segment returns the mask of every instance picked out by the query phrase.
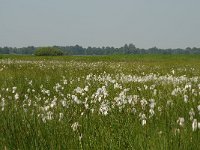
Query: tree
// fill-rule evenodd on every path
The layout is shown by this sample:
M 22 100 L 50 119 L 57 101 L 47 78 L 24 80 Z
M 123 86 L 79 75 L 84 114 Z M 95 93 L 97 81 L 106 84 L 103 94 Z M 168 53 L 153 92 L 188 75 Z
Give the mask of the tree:
M 7 47 L 3 47 L 5 48 L 1 48 L 0 51 L 1 54 L 9 54 L 9 48 Z
M 64 54 L 61 50 L 55 47 L 41 47 L 43 48 L 38 48 L 35 52 L 34 54 L 37 56 L 60 56 Z
M 130 43 L 132 44 L 129 44 L 128 48 L 128 52 L 126 53 L 131 54 L 135 54 L 137 50 L 134 44 Z

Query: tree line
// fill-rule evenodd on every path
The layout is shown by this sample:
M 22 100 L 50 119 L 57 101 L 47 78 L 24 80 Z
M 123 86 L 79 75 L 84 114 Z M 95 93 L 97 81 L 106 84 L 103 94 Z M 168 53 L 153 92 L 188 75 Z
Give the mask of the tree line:
M 173 49 L 163 49 L 155 47 L 150 48 L 148 49 L 144 49 L 138 48 L 133 44 L 125 44 L 125 45 L 119 48 L 111 47 L 91 47 L 83 48 L 83 47 L 78 45 L 72 46 L 52 46 L 61 50 L 64 54 L 65 55 L 103 55 L 122 54 L 200 54 L 200 48 L 193 47 L 193 48 L 188 47 L 184 49 L 179 48 Z M 20 48 L 6 47 L 0 47 L 0 54 L 14 54 L 29 55 L 33 55 L 34 53 L 39 47 L 29 46 L 27 47 Z

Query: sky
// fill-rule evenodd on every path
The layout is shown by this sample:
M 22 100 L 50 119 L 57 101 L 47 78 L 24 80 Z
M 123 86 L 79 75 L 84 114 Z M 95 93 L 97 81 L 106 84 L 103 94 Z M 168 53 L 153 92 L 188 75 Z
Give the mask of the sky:
M 12 47 L 37 46 L 53 46 L 80 45 L 84 47 L 93 46 L 97 47 L 108 46 L 120 47 L 127 43 L 127 44 L 132 43 L 137 47 L 142 48 L 150 48 L 155 46 L 159 48 L 175 48 L 200 47 L 200 0 L 0 0 L 0 48 L 5 46 Z

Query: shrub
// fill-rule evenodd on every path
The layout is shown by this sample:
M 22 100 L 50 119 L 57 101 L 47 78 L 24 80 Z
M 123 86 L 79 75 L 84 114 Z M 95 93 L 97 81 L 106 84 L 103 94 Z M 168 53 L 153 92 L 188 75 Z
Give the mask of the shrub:
M 53 47 L 41 47 L 43 48 L 38 48 L 35 52 L 34 54 L 37 56 L 60 56 L 64 54 L 60 49 Z

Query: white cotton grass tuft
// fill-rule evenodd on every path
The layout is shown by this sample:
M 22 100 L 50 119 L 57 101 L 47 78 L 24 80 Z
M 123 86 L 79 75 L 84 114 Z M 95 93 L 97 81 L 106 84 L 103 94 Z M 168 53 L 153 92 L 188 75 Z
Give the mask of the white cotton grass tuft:
M 74 122 L 71 126 L 71 127 L 73 131 L 77 131 L 78 127 L 80 126 L 78 122 Z
M 184 125 L 185 121 L 184 117 L 179 117 L 177 121 L 177 122 L 182 128 Z
M 19 99 L 19 94 L 17 92 L 14 97 L 16 101 L 17 100 Z
M 141 114 L 140 112 L 139 117 L 141 121 L 142 126 L 145 126 L 147 122 L 146 118 L 147 120 L 146 114 L 142 113 Z
M 2 98 L 1 101 L 1 111 L 4 111 L 5 107 L 5 98 Z M 1 99 L 1 95 L 0 97 Z
M 198 124 L 197 119 L 194 119 L 192 123 L 192 130 L 195 131 L 197 130 Z
M 195 115 L 194 109 L 192 107 L 189 112 L 190 120 L 194 120 L 193 119 Z
M 184 95 L 184 102 L 187 103 L 188 101 L 188 95 Z
M 192 126 L 192 130 L 195 131 L 198 129 L 200 129 L 200 122 L 197 121 L 197 119 L 193 119 Z
M 12 90 L 13 95 L 16 91 L 17 87 L 13 87 Z
M 200 105 L 198 105 L 197 108 L 200 114 Z
M 109 107 L 108 103 L 103 103 L 105 102 L 101 103 L 99 110 L 100 114 L 105 115 L 105 116 L 108 115 Z
M 136 125 L 146 128 L 152 127 L 152 123 L 158 124 L 164 122 L 162 116 L 172 112 L 168 110 L 178 110 L 177 105 L 186 108 L 184 109 L 180 109 L 172 115 L 179 115 L 175 118 L 167 115 L 165 119 L 172 119 L 173 124 L 172 131 L 175 130 L 176 134 L 180 134 L 181 132 L 189 129 L 192 131 L 197 131 L 200 127 L 200 123 L 197 119 L 200 114 L 200 105 L 198 102 L 200 83 L 199 85 L 200 77 L 197 76 L 189 77 L 185 75 L 181 75 L 181 70 L 172 68 L 165 74 L 157 72 L 155 73 L 150 73 L 140 72 L 134 73 L 134 69 L 129 72 L 124 72 L 123 63 L 111 65 L 105 64 L 112 68 L 118 66 L 122 69 L 115 72 L 93 71 L 92 68 L 103 64 L 102 62 L 88 63 L 69 62 L 59 63 L 56 65 L 52 65 L 48 68 L 44 61 L 39 65 L 34 62 L 40 69 L 54 69 L 63 65 L 70 65 L 70 68 L 80 71 L 87 67 L 91 68 L 84 73 L 77 74 L 77 76 L 68 74 L 68 68 L 62 75 L 59 81 L 59 74 L 57 80 L 49 80 L 52 78 L 44 78 L 44 82 L 37 84 L 37 81 L 27 78 L 25 84 L 24 89 L 17 85 L 5 87 L 1 87 L 0 100 L 0 110 L 5 111 L 1 113 L 9 112 L 10 103 L 13 103 L 14 110 L 19 110 L 18 107 L 23 108 L 22 110 L 28 116 L 38 116 L 39 119 L 45 123 L 55 122 L 59 124 L 67 124 L 74 131 L 81 131 L 80 128 L 79 122 L 70 122 L 73 120 L 85 120 L 85 117 L 94 117 L 104 119 L 117 119 L 115 120 L 123 124 L 123 118 L 119 121 L 117 117 L 120 116 L 132 117 L 136 123 Z M 162 127 L 156 131 L 159 131 L 160 136 L 165 133 Z M 79 137 L 82 140 L 82 134 L 76 132 Z M 147 69 L 145 65 L 141 67 Z M 177 102 L 180 98 L 181 100 Z
M 59 121 L 60 121 L 64 118 L 64 114 L 63 113 L 59 113 Z

